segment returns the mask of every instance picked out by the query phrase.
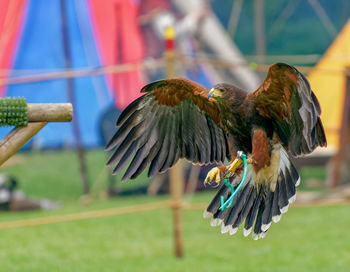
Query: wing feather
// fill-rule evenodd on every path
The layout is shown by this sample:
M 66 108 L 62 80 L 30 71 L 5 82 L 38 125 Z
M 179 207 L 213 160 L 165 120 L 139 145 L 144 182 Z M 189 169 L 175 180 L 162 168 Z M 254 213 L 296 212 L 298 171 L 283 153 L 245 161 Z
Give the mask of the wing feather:
M 293 156 L 297 156 L 307 154 L 311 152 L 318 146 L 326 146 L 327 144 L 325 135 L 321 121 L 319 117 L 321 113 L 320 105 L 307 80 L 296 68 L 282 63 L 278 63 L 271 66 L 269 70 L 266 78 L 260 87 L 251 96 L 255 97 L 256 101 L 256 108 L 261 115 L 272 120 L 275 128 L 284 146 L 287 147 Z
M 255 220 L 257 212 L 261 202 L 263 194 L 263 190 L 260 185 L 259 191 L 257 194 L 257 196 L 254 201 L 254 203 L 249 212 L 246 218 L 244 229 L 248 232 L 250 232 Z
M 139 140 L 139 139 L 135 141 L 134 141 L 126 151 L 123 155 L 121 159 L 120 159 L 118 164 L 117 164 L 113 170 L 113 173 L 117 173 L 118 172 L 126 166 L 133 155 L 135 154 Z
M 157 139 L 156 131 L 154 130 L 150 130 L 150 133 L 148 137 L 147 136 L 147 141 L 138 149 L 134 157 L 126 171 L 122 179 L 123 180 L 130 179 L 131 177 L 139 167 L 143 160 L 149 153 L 154 144 L 156 143 Z
M 107 150 L 116 148 L 108 162 L 108 166 L 116 164 L 113 174 L 118 173 L 131 161 L 124 175 L 122 180 L 135 178 L 149 165 L 148 177 L 157 173 L 162 172 L 173 166 L 181 158 L 185 158 L 195 163 L 204 164 L 216 162 L 223 162 L 231 159 L 228 144 L 227 130 L 221 116 L 222 107 L 218 108 L 217 101 L 208 99 L 208 89 L 194 82 L 184 79 L 178 78 L 158 81 L 145 86 L 141 91 L 146 93 L 128 106 L 122 113 L 117 122 L 119 128 L 106 147 Z
M 172 132 L 172 130 L 174 119 L 172 115 L 167 121 L 166 125 L 164 128 L 164 132 L 163 145 L 161 149 L 160 149 L 158 153 L 152 161 L 149 169 L 148 176 L 152 176 L 157 173 L 160 172 L 161 167 L 163 166 L 167 158 L 169 148 L 170 144 L 170 136 Z
M 160 116 L 159 127 L 159 134 L 158 138 L 154 144 L 150 149 L 148 154 L 145 155 L 141 163 L 131 176 L 131 179 L 136 178 L 153 160 L 154 159 L 161 148 L 161 146 L 164 141 L 165 134 L 166 132 L 164 128 L 166 124 L 165 123 L 164 116 Z
M 178 143 L 176 140 L 174 135 L 178 133 L 177 129 L 179 120 L 178 115 L 176 112 L 172 117 L 171 115 L 172 119 L 171 128 L 168 133 L 169 141 L 169 150 L 165 150 L 167 151 L 167 156 L 165 161 L 160 170 L 160 172 L 163 172 L 171 166 L 174 159 L 176 150 L 179 148 Z

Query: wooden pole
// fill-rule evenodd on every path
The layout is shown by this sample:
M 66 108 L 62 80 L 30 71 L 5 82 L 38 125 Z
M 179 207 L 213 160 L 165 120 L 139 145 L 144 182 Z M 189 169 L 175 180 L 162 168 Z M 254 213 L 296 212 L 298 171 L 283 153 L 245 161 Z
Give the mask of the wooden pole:
M 184 185 L 183 168 L 180 160 L 176 165 L 169 170 L 170 180 L 170 190 L 171 198 L 173 203 L 172 207 L 173 211 L 173 219 L 175 255 L 178 259 L 183 257 L 183 242 L 182 219 L 182 200 Z M 167 71 L 167 77 L 171 78 L 175 76 L 175 30 L 173 26 L 168 26 L 165 31 L 165 55 Z
M 184 182 L 182 162 L 180 160 L 174 167 L 170 169 L 169 173 L 170 175 L 170 188 L 171 198 L 173 202 L 173 219 L 174 235 L 175 251 L 175 255 L 178 259 L 183 257 L 183 241 L 182 218 L 182 207 L 183 201 L 182 201 Z
M 37 122 L 33 123 L 28 123 L 28 125 L 23 127 L 18 127 L 14 129 L 6 136 L 0 141 L 0 166 L 15 153 L 21 147 L 48 123 L 46 122 Z
M 68 103 L 52 103 L 44 104 L 39 103 L 35 104 L 27 104 L 28 126 L 18 127 L 14 129 L 0 141 L 0 166 L 13 155 L 17 151 L 41 129 L 49 122 L 68 122 L 72 120 L 73 115 L 73 111 L 72 104 Z
M 238 24 L 242 8 L 243 4 L 243 0 L 237 0 L 233 1 L 231 12 L 229 19 L 228 26 L 228 32 L 233 41 L 234 39 L 234 38 Z
M 265 30 L 264 9 L 264 0 L 255 0 L 254 5 L 254 12 L 255 22 L 254 20 L 255 26 L 255 42 L 256 52 L 258 59 L 259 63 L 265 63 L 265 61 L 264 57 L 266 54 L 266 43 Z
M 125 73 L 125 72 L 141 70 L 146 70 L 158 68 L 163 68 L 165 65 L 163 58 L 160 59 L 152 60 L 140 63 L 126 63 L 115 65 L 107 66 L 99 68 L 90 68 L 72 69 L 68 69 L 60 71 L 50 72 L 45 72 L 38 74 L 32 74 L 20 76 L 13 76 L 9 78 L 5 78 L 1 80 L 1 85 L 10 85 L 27 83 L 32 82 L 38 82 L 54 80 L 61 79 L 81 77 L 88 77 L 109 74 Z M 0 69 L 0 78 L 4 72 L 2 71 L 8 72 L 12 70 L 4 70 Z
M 88 179 L 87 169 L 84 151 L 82 144 L 80 131 L 77 117 L 72 120 L 73 130 L 76 142 L 77 147 L 77 151 L 83 188 L 83 192 L 85 195 L 89 194 L 90 190 Z M 67 69 L 71 69 L 72 67 L 71 54 L 70 50 L 69 37 L 68 26 L 67 11 L 66 0 L 61 0 L 60 3 L 61 18 L 62 36 L 62 44 L 63 48 L 65 60 L 65 65 Z M 73 105 L 75 111 L 76 109 L 74 86 L 73 78 L 67 78 L 67 86 L 68 96 L 70 101 Z
M 339 145 L 337 153 L 334 158 L 334 165 L 332 183 L 332 187 L 334 188 L 338 186 L 340 181 L 342 177 L 342 164 L 348 165 L 345 161 L 349 160 L 346 155 L 350 145 L 350 87 L 350 78 L 349 74 L 350 68 L 348 68 L 346 72 L 346 79 L 344 99 L 342 115 L 342 120 L 339 137 Z
M 338 34 L 336 27 L 334 25 L 331 20 L 328 16 L 325 10 L 318 1 L 319 0 L 308 0 L 309 3 L 314 10 L 317 15 L 324 26 L 327 30 L 332 39 L 334 39 Z
M 28 122 L 68 122 L 72 120 L 73 114 L 73 108 L 71 103 L 28 103 L 27 108 Z

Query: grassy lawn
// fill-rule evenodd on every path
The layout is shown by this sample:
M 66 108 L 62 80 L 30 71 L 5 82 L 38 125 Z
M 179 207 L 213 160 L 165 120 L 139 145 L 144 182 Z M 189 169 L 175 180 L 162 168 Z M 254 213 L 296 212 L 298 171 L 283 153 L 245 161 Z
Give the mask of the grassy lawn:
M 41 153 L 21 153 L 21 159 L 24 161 L 21 164 L 5 168 L 3 171 L 17 178 L 20 183 L 21 190 L 31 196 L 42 197 L 62 201 L 77 200 L 82 194 L 82 188 L 77 156 L 73 151 L 66 150 L 62 152 L 52 151 L 48 151 Z M 108 181 L 109 170 L 105 166 L 107 159 L 106 153 L 102 150 L 91 150 L 86 152 L 86 158 L 88 169 L 89 181 L 92 189 L 92 193 L 98 193 L 102 188 L 106 188 Z M 119 181 L 122 175 L 118 175 L 116 178 L 118 182 L 118 187 L 122 189 L 146 185 L 150 182 L 147 177 L 146 173 L 142 173 L 137 180 L 121 183 Z
M 162 209 L 153 211 L 46 225 L 1 230 L 0 271 L 153 271 L 312 271 L 348 271 L 350 264 L 350 206 L 331 206 L 329 207 L 291 207 L 278 224 L 273 224 L 265 239 L 257 241 L 243 237 L 241 230 L 235 236 L 222 235 L 218 227 L 213 228 L 209 226 L 209 221 L 202 218 L 202 210 L 184 210 L 184 259 L 178 260 L 173 257 L 172 231 L 172 215 L 170 209 Z M 168 196 L 152 197 L 143 196 L 118 198 L 111 200 L 101 200 L 96 197 L 90 205 L 84 206 L 78 201 L 81 189 L 75 154 L 68 151 L 58 153 L 54 152 L 31 154 L 25 154 L 24 164 L 6 168 L 2 171 L 10 173 L 18 178 L 24 191 L 29 195 L 54 199 L 62 202 L 63 208 L 57 211 L 47 211 L 12 213 L 1 213 L 0 218 L 2 222 L 104 209 L 165 200 Z M 87 153 L 89 171 L 95 196 L 106 185 L 107 179 L 102 169 L 105 161 L 105 155 L 99 149 Z M 198 193 L 192 201 L 199 203 L 208 203 L 215 192 Z M 146 185 L 149 181 L 143 175 L 138 182 Z M 132 182 L 121 186 L 136 186 Z

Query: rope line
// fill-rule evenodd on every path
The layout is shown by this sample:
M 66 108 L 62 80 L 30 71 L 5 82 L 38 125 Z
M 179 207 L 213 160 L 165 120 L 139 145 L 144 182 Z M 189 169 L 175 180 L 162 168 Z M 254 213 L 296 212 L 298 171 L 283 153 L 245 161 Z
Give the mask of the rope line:
M 135 213 L 162 209 L 171 207 L 175 204 L 170 201 L 164 201 L 158 202 L 145 204 L 141 204 L 132 206 L 128 206 L 117 208 L 106 209 L 77 213 L 61 215 L 57 216 L 51 216 L 35 218 L 20 220 L 0 222 L 0 230 L 17 228 L 24 227 L 45 225 L 57 223 L 71 222 L 73 221 L 84 220 L 129 214 Z M 327 200 L 315 200 L 305 203 L 294 203 L 294 206 L 298 208 L 318 207 L 327 206 L 341 206 L 350 205 L 350 200 L 344 199 L 338 199 L 333 201 Z M 188 204 L 184 203 L 183 207 L 185 211 L 186 210 L 202 210 L 207 207 L 207 203 L 196 203 Z
M 158 59 L 139 63 L 126 63 L 118 65 L 100 67 L 77 69 L 62 70 L 36 74 L 11 77 L 7 78 L 0 74 L 2 85 L 9 85 L 53 80 L 58 79 L 81 77 L 109 74 L 115 74 L 138 70 L 148 70 L 166 67 L 164 59 Z M 206 64 L 218 68 L 227 68 L 248 67 L 253 70 L 260 72 L 267 72 L 270 66 L 270 65 L 253 62 L 239 63 L 240 62 L 216 60 L 204 57 L 182 57 L 180 54 L 175 57 L 176 61 L 183 64 L 190 65 Z M 350 71 L 342 68 L 327 68 L 317 67 L 295 66 L 294 67 L 303 73 L 308 73 L 312 71 L 317 71 L 335 74 L 342 74 L 345 76 L 350 75 Z M 13 70 L 7 70 L 10 72 Z
M 100 210 L 69 214 L 36 218 L 4 222 L 0 222 L 0 229 L 9 229 L 21 227 L 44 225 L 56 223 L 67 222 L 89 219 L 104 217 L 133 213 L 138 212 L 142 212 L 172 207 L 173 203 L 169 201 L 159 202 L 146 204 L 142 204 L 130 206 Z

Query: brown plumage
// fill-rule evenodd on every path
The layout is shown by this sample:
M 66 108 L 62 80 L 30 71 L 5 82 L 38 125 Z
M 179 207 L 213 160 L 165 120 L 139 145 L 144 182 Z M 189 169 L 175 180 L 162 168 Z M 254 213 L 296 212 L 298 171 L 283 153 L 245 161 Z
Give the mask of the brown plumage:
M 259 172 L 263 167 L 269 165 L 271 158 L 269 152 L 268 140 L 266 132 L 262 129 L 256 129 L 254 130 L 253 139 L 252 154 L 251 159 L 252 159 L 255 172 Z
M 286 64 L 279 63 L 271 66 L 264 82 L 254 93 L 248 93 L 230 84 L 218 84 L 210 91 L 197 83 L 184 78 L 176 78 L 154 82 L 141 89 L 145 94 L 130 104 L 122 113 L 117 122 L 119 128 L 105 149 L 117 148 L 108 162 L 108 166 L 117 164 L 113 172 L 117 173 L 132 159 L 122 179 L 135 179 L 147 166 L 149 176 L 165 171 L 171 167 L 181 158 L 185 158 L 194 163 L 202 164 L 215 163 L 221 164 L 234 159 L 234 155 L 239 149 L 252 158 L 252 164 L 248 168 L 247 182 L 236 196 L 230 209 L 220 211 L 220 196 L 229 197 L 230 193 L 226 186 L 222 186 L 204 214 L 213 216 L 212 225 L 222 224 L 222 232 L 235 233 L 239 225 L 245 220 L 245 235 L 251 231 L 254 223 L 254 238 L 263 237 L 271 224 L 271 220 L 278 221 L 281 214 L 287 210 L 288 206 L 295 198 L 295 187 L 298 183 L 299 176 L 289 159 L 288 152 L 294 156 L 298 156 L 310 153 L 318 146 L 326 146 L 326 140 L 321 120 L 319 116 L 321 112 L 319 104 L 305 77 L 293 67 Z M 241 178 L 240 174 L 230 177 L 233 186 L 237 186 Z M 222 166 L 219 168 L 223 173 L 226 168 Z

